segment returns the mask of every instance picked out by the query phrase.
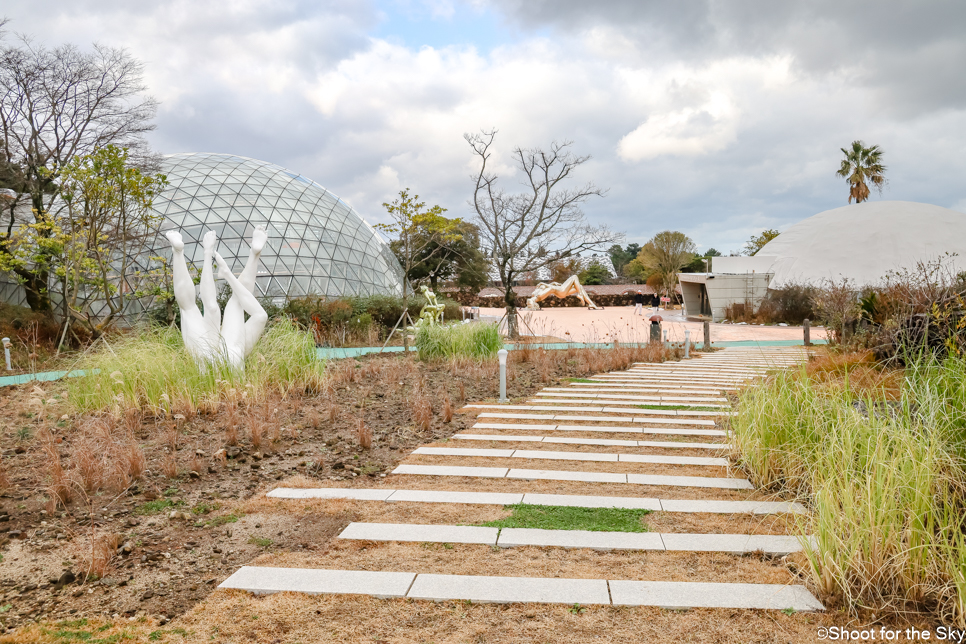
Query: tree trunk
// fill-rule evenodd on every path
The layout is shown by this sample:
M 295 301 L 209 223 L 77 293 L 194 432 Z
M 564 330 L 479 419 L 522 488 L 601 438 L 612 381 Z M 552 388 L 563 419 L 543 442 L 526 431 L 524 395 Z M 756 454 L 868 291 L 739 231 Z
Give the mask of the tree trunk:
M 507 316 L 507 323 L 508 335 L 511 340 L 515 340 L 519 337 L 517 325 L 517 314 L 515 302 L 515 294 L 511 286 L 505 286 L 505 292 L 504 297 Z
M 32 272 L 20 269 L 14 272 L 22 279 L 22 284 L 24 289 L 27 303 L 31 310 L 37 312 L 49 313 L 52 311 L 48 288 L 48 271 Z

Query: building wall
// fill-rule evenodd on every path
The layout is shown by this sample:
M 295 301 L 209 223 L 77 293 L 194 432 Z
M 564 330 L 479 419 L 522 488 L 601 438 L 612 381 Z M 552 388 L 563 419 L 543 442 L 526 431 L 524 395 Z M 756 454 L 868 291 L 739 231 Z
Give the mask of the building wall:
M 707 318 L 701 315 L 701 294 L 703 289 L 710 303 L 712 321 L 724 320 L 726 308 L 735 303 L 746 303 L 757 309 L 767 292 L 773 274 L 766 273 L 724 274 L 719 273 L 709 274 L 689 274 L 681 273 L 679 277 L 685 307 L 688 317 L 699 318 Z

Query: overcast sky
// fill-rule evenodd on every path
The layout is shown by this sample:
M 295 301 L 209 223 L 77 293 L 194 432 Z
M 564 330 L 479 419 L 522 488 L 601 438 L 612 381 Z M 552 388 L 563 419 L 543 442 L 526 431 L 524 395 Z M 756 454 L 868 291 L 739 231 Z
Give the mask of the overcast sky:
M 835 174 L 844 147 L 856 138 L 883 147 L 889 185 L 878 199 L 921 201 L 966 211 L 966 2 L 921 2 L 813 0 L 806 2 L 687 0 L 475 0 L 152 0 L 4 0 L 0 13 L 11 20 L 8 31 L 32 35 L 39 42 L 121 45 L 145 63 L 151 94 L 162 102 L 151 142 L 159 152 L 225 152 L 266 160 L 306 175 L 338 194 L 373 224 L 386 218 L 381 204 L 407 186 L 455 216 L 467 216 L 474 160 L 462 133 L 498 127 L 497 147 L 506 162 L 512 147 L 546 146 L 551 140 L 572 140 L 577 153 L 593 155 L 578 177 L 608 190 L 606 197 L 585 204 L 588 217 L 627 234 L 627 242 L 641 242 L 669 227 L 689 234 L 701 249 L 736 250 L 753 234 L 767 228 L 782 229 L 815 213 L 847 204 L 848 187 Z M 519 178 L 505 162 L 499 169 L 511 190 Z

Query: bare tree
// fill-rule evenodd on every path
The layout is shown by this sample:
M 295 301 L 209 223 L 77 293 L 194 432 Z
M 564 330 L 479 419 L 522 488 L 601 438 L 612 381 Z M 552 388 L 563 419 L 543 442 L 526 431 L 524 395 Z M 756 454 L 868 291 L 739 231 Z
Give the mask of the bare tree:
M 143 65 L 124 50 L 97 45 L 87 53 L 70 44 L 50 49 L 22 37 L 17 45 L 0 47 L 0 187 L 11 189 L 16 197 L 4 203 L 3 223 L 0 232 L 0 254 L 10 255 L 14 229 L 19 224 L 38 225 L 38 230 L 53 229 L 62 204 L 58 192 L 59 172 L 76 157 L 87 155 L 112 144 L 129 149 L 133 158 L 150 161 L 143 135 L 155 127 L 151 122 L 158 105 L 153 98 L 144 96 Z M 48 292 L 50 273 L 48 263 L 40 258 L 35 266 L 13 269 L 25 288 L 28 303 L 34 311 L 51 311 L 51 304 Z
M 576 169 L 589 160 L 589 156 L 577 156 L 570 149 L 572 141 L 552 142 L 549 150 L 514 148 L 513 155 L 516 165 L 522 170 L 524 190 L 516 194 L 508 194 L 498 186 L 498 176 L 490 170 L 493 143 L 497 130 L 463 135 L 480 160 L 479 173 L 472 177 L 474 185 L 472 204 L 479 221 L 481 238 L 502 283 L 510 337 L 518 336 L 513 283 L 521 274 L 533 272 L 584 251 L 599 249 L 622 239 L 623 235 L 612 232 L 604 226 L 594 226 L 587 223 L 580 205 L 592 196 L 603 196 L 605 192 L 591 183 L 575 188 L 566 187 Z

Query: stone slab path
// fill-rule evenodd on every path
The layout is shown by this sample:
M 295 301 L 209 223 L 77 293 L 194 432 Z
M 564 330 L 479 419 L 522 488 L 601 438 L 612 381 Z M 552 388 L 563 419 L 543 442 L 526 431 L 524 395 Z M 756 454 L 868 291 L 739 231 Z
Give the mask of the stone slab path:
M 557 603 L 571 605 L 591 605 L 652 606 L 675 609 L 718 607 L 807 611 L 824 610 L 821 604 L 803 587 L 763 584 L 745 584 L 546 578 L 423 574 L 404 572 L 359 571 L 258 567 L 245 566 L 230 577 L 218 588 L 244 590 L 257 594 L 265 594 L 288 591 L 310 594 L 332 594 L 336 593 L 370 595 L 380 599 L 402 597 L 435 601 L 464 600 L 480 603 Z
M 504 547 L 539 546 L 545 547 L 588 548 L 595 550 L 639 550 L 705 552 L 725 552 L 735 554 L 746 554 L 756 552 L 779 556 L 802 550 L 801 538 L 785 535 L 699 534 L 684 533 L 622 532 L 535 529 L 529 528 L 498 528 L 451 525 L 430 525 L 387 523 L 361 523 L 353 522 L 338 535 L 339 539 L 382 541 L 405 541 L 435 543 L 483 544 Z
M 464 408 L 478 418 L 473 431 L 453 436 L 464 446 L 437 444 L 420 447 L 390 475 L 428 479 L 427 489 L 352 488 L 277 488 L 268 495 L 280 499 L 349 499 L 366 502 L 436 504 L 469 508 L 516 505 L 640 509 L 673 516 L 687 514 L 690 529 L 717 515 L 779 515 L 805 512 L 800 504 L 762 499 L 746 479 L 730 477 L 727 458 L 687 454 L 678 456 L 657 450 L 725 450 L 728 432 L 717 425 L 722 416 L 731 415 L 728 394 L 753 383 L 770 369 L 793 367 L 803 360 L 805 352 L 798 348 L 764 349 L 727 349 L 680 363 L 644 364 L 541 391 L 525 404 L 475 403 Z M 711 583 L 707 580 L 673 581 L 598 578 L 576 579 L 535 575 L 439 574 L 447 569 L 416 572 L 243 567 L 220 586 L 264 594 L 286 590 L 308 593 L 343 593 L 440 601 L 457 599 L 478 602 L 528 602 L 693 608 L 823 610 L 821 603 L 804 587 L 787 583 Z M 460 544 L 461 548 L 555 548 L 653 553 L 648 557 L 666 557 L 675 552 L 698 556 L 783 555 L 800 550 L 808 539 L 790 534 L 721 534 L 720 530 L 633 532 L 496 528 L 448 523 L 350 523 L 338 539 L 382 543 Z M 558 481 L 569 490 L 616 491 L 614 483 L 645 487 L 649 496 L 545 493 L 547 482 Z M 553 461 L 566 469 L 517 468 L 508 464 L 519 459 L 528 462 Z M 640 440 L 646 434 L 687 436 L 687 441 Z M 672 498 L 675 490 L 706 490 L 694 498 Z M 488 481 L 485 491 L 472 490 L 473 481 Z M 448 480 L 470 489 L 442 489 Z M 568 445 L 571 449 L 543 449 L 544 444 Z M 491 447 L 473 447 L 468 441 L 491 442 Z M 521 449 L 507 443 L 524 443 L 534 447 Z M 707 471 L 709 476 L 682 475 Z

